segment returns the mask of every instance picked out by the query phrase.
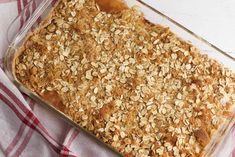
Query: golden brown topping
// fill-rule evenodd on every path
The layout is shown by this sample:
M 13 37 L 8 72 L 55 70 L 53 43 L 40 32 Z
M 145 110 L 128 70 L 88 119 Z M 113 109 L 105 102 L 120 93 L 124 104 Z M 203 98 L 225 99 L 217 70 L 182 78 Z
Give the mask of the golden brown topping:
M 127 6 L 121 1 L 123 0 L 116 0 L 112 1 L 108 0 L 95 0 L 98 5 L 102 11 L 109 12 L 118 12 L 124 10 L 122 9 L 127 9 Z
M 41 96 L 48 102 L 56 108 L 61 111 L 64 111 L 64 106 L 62 101 L 60 97 L 57 92 L 53 91 L 45 91 L 47 92 L 43 92 L 43 94 Z
M 15 68 L 17 79 L 27 87 L 37 93 L 62 111 L 72 119 L 102 140 L 127 156 L 198 156 L 202 154 L 206 145 L 227 116 L 231 115 L 229 111 L 235 100 L 235 74 L 215 61 L 200 53 L 195 47 L 179 38 L 167 28 L 153 24 L 144 19 L 142 13 L 134 7 L 129 9 L 117 0 L 108 1 L 104 0 L 61 0 L 52 13 L 49 21 L 31 35 L 22 47 L 21 54 L 16 59 L 16 64 Z M 109 12 L 100 11 L 108 9 Z
M 194 135 L 196 139 L 199 143 L 200 144 L 203 146 L 205 146 L 209 143 L 210 139 L 209 135 L 208 134 L 205 129 L 200 128 L 200 129 L 194 131 Z

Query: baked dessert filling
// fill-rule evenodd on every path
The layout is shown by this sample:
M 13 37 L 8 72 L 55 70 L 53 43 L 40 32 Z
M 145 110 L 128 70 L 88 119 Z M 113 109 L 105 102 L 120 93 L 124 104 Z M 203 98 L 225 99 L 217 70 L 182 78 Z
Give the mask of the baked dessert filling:
M 123 2 L 117 0 L 113 1 L 101 0 L 60 0 L 47 19 L 34 31 L 28 36 L 16 57 L 14 66 L 16 78 L 25 86 L 63 112 L 74 121 L 117 150 L 125 156 L 148 157 L 161 156 L 192 157 L 201 156 L 212 137 L 227 118 L 232 115 L 231 108 L 235 102 L 235 74 L 217 62 L 200 53 L 195 47 L 178 37 L 168 28 L 147 21 L 137 7 L 127 8 Z

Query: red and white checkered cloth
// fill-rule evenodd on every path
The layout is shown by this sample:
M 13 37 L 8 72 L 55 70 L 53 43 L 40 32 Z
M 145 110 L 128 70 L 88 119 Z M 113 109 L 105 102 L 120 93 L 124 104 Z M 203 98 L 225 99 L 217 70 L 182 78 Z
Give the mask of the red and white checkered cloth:
M 1 68 L 0 69 L 0 156 L 19 157 L 17 156 L 28 157 L 35 157 L 39 156 L 48 157 L 54 157 L 58 156 L 65 157 L 72 157 L 76 156 L 85 157 L 112 157 L 117 156 L 109 150 L 98 144 L 91 138 L 81 131 L 81 133 L 67 124 L 56 115 L 45 109 L 23 94 L 11 83 Z M 0 0 L 0 64 L 2 67 L 2 57 L 7 48 L 7 29 L 10 23 L 22 10 L 30 0 Z M 220 150 L 216 156 L 219 157 L 227 157 L 231 156 L 235 157 L 235 150 L 231 153 L 235 144 L 235 131 L 231 131 L 230 135 L 228 136 Z M 36 6 L 33 1 L 32 8 L 25 12 L 27 17 L 33 9 L 34 10 Z

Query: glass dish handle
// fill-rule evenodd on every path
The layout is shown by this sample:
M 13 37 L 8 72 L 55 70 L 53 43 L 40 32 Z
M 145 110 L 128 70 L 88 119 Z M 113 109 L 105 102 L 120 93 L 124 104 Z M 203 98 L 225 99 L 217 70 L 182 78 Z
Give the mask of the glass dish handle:
M 30 30 L 36 21 L 40 18 L 42 14 L 48 7 L 48 6 L 54 4 L 51 2 L 57 1 L 55 0 L 30 0 L 28 3 L 15 19 L 12 22 L 9 27 L 7 31 L 7 38 L 9 43 L 12 43 L 14 39 L 15 41 L 16 39 L 16 37 L 20 37 L 23 34 Z
M 36 4 L 35 1 L 36 0 L 30 0 L 27 4 L 18 15 L 10 24 L 7 30 L 7 37 L 8 43 L 11 43 L 12 41 L 17 35 L 20 30 L 23 26 L 24 24 L 30 17 L 31 16 L 30 13 L 32 14 L 29 9 L 31 8 L 29 7 L 33 5 L 33 3 Z

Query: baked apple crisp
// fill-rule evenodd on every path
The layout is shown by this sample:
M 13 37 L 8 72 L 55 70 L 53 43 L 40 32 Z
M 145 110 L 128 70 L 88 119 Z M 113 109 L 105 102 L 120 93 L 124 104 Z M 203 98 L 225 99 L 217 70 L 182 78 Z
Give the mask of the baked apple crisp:
M 63 112 L 70 118 L 78 124 L 91 132 L 97 137 L 117 150 L 125 156 L 145 157 L 149 156 L 153 157 L 160 156 L 191 157 L 201 156 L 214 135 L 226 118 L 232 115 L 230 111 L 235 101 L 235 74 L 230 70 L 225 68 L 217 62 L 200 53 L 195 47 L 179 38 L 167 28 L 147 21 L 136 7 L 128 8 L 121 1 L 93 0 L 60 0 L 47 19 L 43 21 L 39 28 L 28 35 L 15 60 L 15 75 L 19 82 Z

